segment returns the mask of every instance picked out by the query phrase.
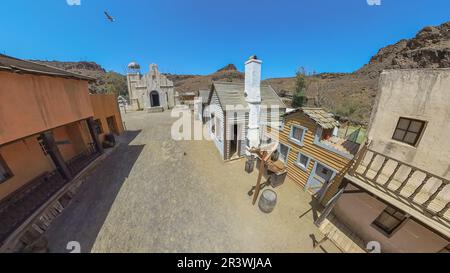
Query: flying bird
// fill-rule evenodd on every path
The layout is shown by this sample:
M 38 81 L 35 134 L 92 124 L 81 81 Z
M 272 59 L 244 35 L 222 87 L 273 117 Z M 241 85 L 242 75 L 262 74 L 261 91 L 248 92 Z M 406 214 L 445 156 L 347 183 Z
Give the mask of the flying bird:
M 104 11 L 104 13 L 108 20 L 112 21 L 110 22 L 115 22 L 115 19 L 110 15 L 109 14 L 107 11 Z

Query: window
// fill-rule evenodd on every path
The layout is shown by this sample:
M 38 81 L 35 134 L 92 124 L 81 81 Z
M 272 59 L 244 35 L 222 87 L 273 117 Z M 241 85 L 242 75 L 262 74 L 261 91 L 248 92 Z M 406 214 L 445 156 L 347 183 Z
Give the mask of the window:
M 297 166 L 306 171 L 307 168 L 309 163 L 310 158 L 301 153 L 298 153 L 296 164 Z
M 12 177 L 12 174 L 10 170 L 6 164 L 6 163 L 0 155 L 0 183 L 2 183 L 6 181 L 7 180 Z
M 95 121 L 94 119 L 94 124 L 96 133 L 99 134 L 103 134 L 103 130 L 101 121 L 100 119 L 96 119 Z
M 279 154 L 279 160 L 280 160 L 286 164 L 287 164 L 288 160 L 288 156 L 290 148 L 287 146 L 280 143 L 279 148 L 278 146 Z
M 300 145 L 303 145 L 304 136 L 306 132 L 307 129 L 306 128 L 294 125 L 291 128 L 291 130 L 289 138 L 294 142 Z
M 328 175 L 330 171 L 329 169 L 323 168 L 321 170 L 321 174 L 326 175 Z
M 379 229 L 387 235 L 391 235 L 404 221 L 406 219 L 406 215 L 402 212 L 395 208 L 390 206 L 388 206 L 378 217 L 373 223 L 373 225 Z
M 400 141 L 413 146 L 416 146 L 422 133 L 425 126 L 425 122 L 423 121 L 405 118 L 401 117 L 399 120 L 392 138 L 395 140 Z

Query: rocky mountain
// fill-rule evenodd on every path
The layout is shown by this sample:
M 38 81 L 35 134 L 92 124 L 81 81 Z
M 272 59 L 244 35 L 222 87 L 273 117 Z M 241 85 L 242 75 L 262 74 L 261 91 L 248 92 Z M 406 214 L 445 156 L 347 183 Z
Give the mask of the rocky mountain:
M 184 75 L 166 74 L 167 77 L 174 82 L 175 90 L 180 93 L 193 91 L 196 92 L 200 89 L 209 89 L 212 81 L 244 81 L 244 73 L 237 70 L 236 66 L 232 64 L 228 64 L 228 65 L 209 75 Z
M 404 39 L 393 45 L 389 45 L 379 50 L 377 54 L 371 58 L 369 62 L 358 70 L 352 73 L 324 73 L 307 77 L 307 96 L 318 105 L 334 113 L 357 122 L 366 123 L 369 119 L 373 103 L 377 92 L 379 75 L 382 70 L 387 69 L 416 68 L 437 68 L 450 67 L 450 21 L 439 26 L 431 26 L 423 28 L 413 39 Z M 212 80 L 242 81 L 244 77 L 243 73 L 237 71 L 235 66 L 230 64 L 212 74 L 204 76 L 196 75 L 168 75 L 174 82 L 178 92 L 196 91 L 201 88 L 209 88 Z M 295 88 L 295 78 L 287 78 L 276 78 L 264 80 L 273 86 L 280 96 L 285 96 L 289 105 L 289 98 Z
M 316 98 L 321 106 L 335 113 L 349 118 L 356 121 L 366 123 L 369 119 L 374 99 L 377 93 L 379 76 L 381 71 L 389 69 L 424 68 L 443 68 L 450 67 L 450 21 L 438 26 L 428 26 L 419 31 L 416 36 L 411 39 L 405 39 L 401 40 L 395 44 L 387 46 L 379 50 L 377 54 L 371 58 L 369 62 L 361 68 L 353 73 L 346 74 L 338 73 L 325 73 L 313 76 L 308 78 L 308 85 L 307 96 Z M 295 78 L 285 78 L 283 79 L 270 79 L 268 80 L 280 93 L 288 93 L 295 89 Z
M 419 31 L 415 37 L 409 40 L 404 39 L 393 45 L 390 45 L 379 50 L 377 54 L 371 58 L 370 62 L 357 71 L 357 73 L 364 74 L 369 74 L 378 73 L 384 69 L 426 68 L 441 68 L 450 67 L 450 21 L 438 26 L 428 26 Z
M 450 67 L 450 21 L 438 26 L 428 26 L 418 32 L 416 36 L 411 39 L 404 39 L 393 45 L 389 45 L 379 50 L 377 54 L 371 58 L 367 64 L 353 73 L 324 73 L 307 77 L 307 96 L 315 104 L 339 115 L 357 122 L 366 123 L 369 119 L 373 103 L 376 96 L 379 76 L 381 71 L 387 69 L 418 68 L 439 68 Z M 96 93 L 105 93 L 126 94 L 127 86 L 125 76 L 111 71 L 107 72 L 98 64 L 91 62 L 72 62 L 40 61 L 40 62 L 81 74 L 93 77 L 98 80 L 90 86 L 91 92 Z M 175 88 L 179 93 L 196 91 L 210 88 L 212 81 L 244 81 L 244 74 L 236 69 L 235 65 L 229 64 L 209 75 L 187 75 L 165 74 L 174 82 Z M 271 84 L 281 97 L 285 97 L 285 101 L 289 105 L 293 90 L 295 90 L 295 77 L 268 79 L 264 81 Z
M 98 64 L 94 62 L 72 62 L 50 61 L 32 60 L 32 61 L 52 66 L 69 71 L 75 73 L 91 77 L 96 79 L 96 82 L 90 83 L 89 88 L 91 93 L 96 93 L 100 94 L 105 93 L 113 93 L 113 94 L 126 96 L 127 92 L 127 81 L 126 76 L 120 74 L 113 71 L 107 71 Z

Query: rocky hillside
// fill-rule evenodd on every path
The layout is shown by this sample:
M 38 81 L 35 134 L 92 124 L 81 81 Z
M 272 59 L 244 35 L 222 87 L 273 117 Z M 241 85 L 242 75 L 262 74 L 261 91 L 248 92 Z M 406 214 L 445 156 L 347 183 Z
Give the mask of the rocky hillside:
M 408 40 L 404 39 L 395 44 L 380 49 L 376 55 L 372 57 L 369 63 L 356 72 L 360 74 L 369 74 L 378 73 L 384 69 L 420 68 L 441 68 L 450 67 L 450 21 L 439 26 L 434 27 L 432 26 L 426 27 L 417 33 L 415 37 Z
M 118 95 L 127 95 L 127 83 L 126 76 L 120 74 L 113 71 L 108 72 L 95 62 L 69 62 L 51 61 L 47 61 L 33 60 L 33 61 L 56 67 L 62 69 L 75 73 L 95 78 L 97 80 L 90 84 L 89 88 L 91 93 L 112 93 Z
M 450 21 L 439 26 L 433 27 L 426 27 L 417 33 L 413 39 L 404 39 L 393 45 L 389 45 L 379 50 L 377 54 L 371 58 L 368 64 L 353 73 L 324 73 L 307 77 L 307 96 L 317 104 L 335 113 L 353 120 L 364 123 L 368 121 L 377 90 L 378 81 L 380 72 L 385 69 L 414 68 L 431 68 L 450 67 Z M 168 75 L 174 82 L 178 92 L 196 91 L 201 88 L 209 88 L 212 80 L 242 81 L 244 77 L 243 73 L 237 71 L 235 66 L 230 64 L 214 73 L 206 76 L 192 75 Z M 280 96 L 290 97 L 295 87 L 295 78 L 276 78 L 265 80 L 273 86 Z
M 244 73 L 238 71 L 234 64 L 229 64 L 210 75 L 201 76 L 203 75 L 184 75 L 166 74 L 167 77 L 174 82 L 175 90 L 180 93 L 192 91 L 196 92 L 200 89 L 209 89 L 212 81 L 244 81 Z
M 370 59 L 369 63 L 353 73 L 346 74 L 334 73 L 327 73 L 321 74 L 308 78 L 308 86 L 307 95 L 311 97 L 316 97 L 321 106 L 333 112 L 357 121 L 367 122 L 377 92 L 379 75 L 382 70 L 389 69 L 422 68 L 443 68 L 450 67 L 450 21 L 435 27 L 432 26 L 426 27 L 417 33 L 415 37 L 411 39 L 404 39 L 393 45 L 389 45 L 379 50 L 377 54 Z M 295 83 L 295 78 L 285 78 L 283 79 L 272 79 L 268 80 L 280 93 L 288 93 L 294 89 Z
M 437 68 L 450 67 L 450 21 L 439 26 L 431 26 L 423 28 L 413 39 L 404 39 L 393 45 L 389 45 L 379 50 L 377 54 L 371 58 L 369 62 L 358 70 L 352 73 L 324 73 L 307 77 L 307 95 L 315 104 L 335 113 L 355 121 L 364 123 L 368 121 L 377 90 L 377 86 L 380 72 L 385 69 L 414 68 Z M 90 62 L 66 62 L 46 61 L 42 63 L 51 65 L 77 73 L 93 77 L 98 80 L 89 87 L 93 93 L 105 93 L 126 94 L 127 86 L 125 76 L 114 72 L 107 72 L 98 64 Z M 236 69 L 235 65 L 230 64 L 209 75 L 185 75 L 165 74 L 174 82 L 176 91 L 181 93 L 196 91 L 209 88 L 212 81 L 244 81 L 244 74 Z M 273 78 L 264 81 L 270 83 L 280 95 L 285 97 L 285 101 L 289 104 L 289 100 L 295 87 L 295 78 Z

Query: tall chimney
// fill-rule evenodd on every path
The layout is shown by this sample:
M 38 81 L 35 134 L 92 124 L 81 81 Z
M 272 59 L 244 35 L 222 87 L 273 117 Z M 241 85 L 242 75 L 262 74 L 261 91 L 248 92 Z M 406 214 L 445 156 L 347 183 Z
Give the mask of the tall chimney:
M 249 106 L 249 117 L 247 138 L 248 142 L 247 141 L 248 148 L 256 148 L 260 146 L 260 132 L 259 128 L 260 118 L 261 94 L 261 67 L 262 61 L 257 59 L 256 55 L 252 55 L 249 59 L 245 64 L 245 99 Z

